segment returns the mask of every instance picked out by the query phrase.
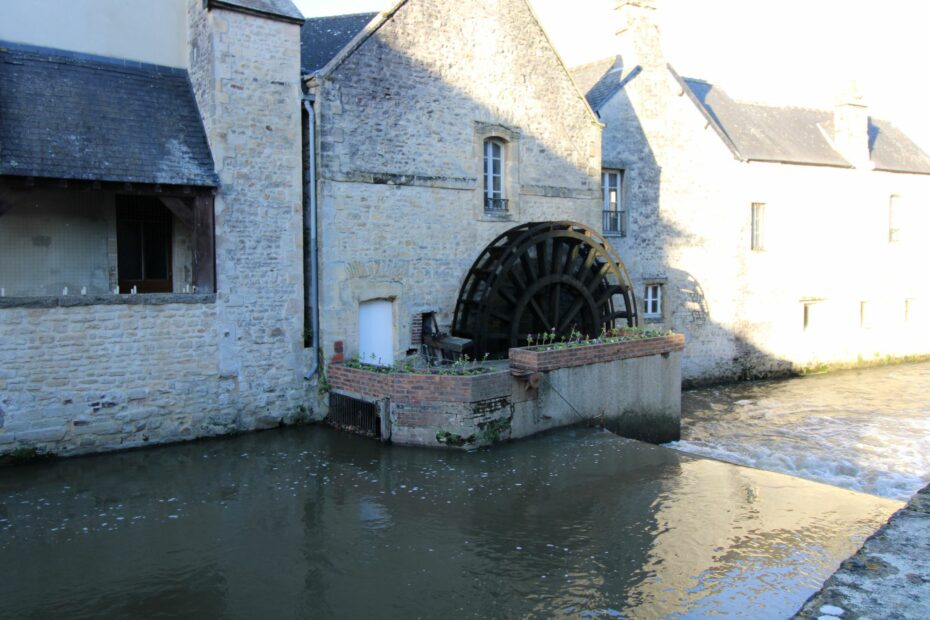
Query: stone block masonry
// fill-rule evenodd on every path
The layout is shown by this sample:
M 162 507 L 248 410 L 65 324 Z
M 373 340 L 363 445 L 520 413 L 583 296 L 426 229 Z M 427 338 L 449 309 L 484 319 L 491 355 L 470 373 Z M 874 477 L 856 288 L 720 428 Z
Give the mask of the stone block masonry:
M 600 220 L 600 127 L 523 0 L 476 0 L 465 3 L 434 0 L 410 0 L 328 75 L 310 81 L 319 121 L 320 288 L 323 349 L 331 352 L 335 341 L 344 341 L 346 359 L 359 354 L 358 312 L 360 303 L 378 298 L 393 302 L 393 348 L 397 359 L 418 342 L 422 311 L 434 312 L 441 331 L 448 330 L 463 277 L 486 244 L 519 222 L 572 220 L 595 226 Z M 499 217 L 485 216 L 483 197 L 483 140 L 492 136 L 506 140 L 507 213 Z M 478 38 L 495 44 L 476 47 Z
M 41 452 L 71 454 L 167 442 L 239 430 L 243 425 L 236 412 L 225 410 L 221 404 L 236 392 L 235 380 L 219 378 L 216 362 L 218 338 L 214 303 L 162 305 L 128 305 L 3 309 L 0 324 L 0 407 L 7 413 L 0 421 L 0 453 L 20 448 L 34 448 Z
M 221 9 L 207 9 L 203 0 L 188 0 L 189 74 L 221 184 L 215 200 L 216 298 L 188 303 L 146 303 L 157 296 L 140 295 L 130 300 L 81 300 L 79 306 L 60 299 L 32 300 L 31 307 L 19 307 L 12 301 L 0 307 L 0 456 L 22 448 L 58 454 L 77 454 L 169 442 L 275 426 L 308 418 L 303 335 L 303 289 L 301 109 L 298 25 Z

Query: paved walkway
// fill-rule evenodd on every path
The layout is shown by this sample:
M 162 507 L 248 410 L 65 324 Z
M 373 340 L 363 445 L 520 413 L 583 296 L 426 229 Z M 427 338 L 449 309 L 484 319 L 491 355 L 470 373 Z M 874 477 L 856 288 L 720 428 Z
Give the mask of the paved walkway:
M 836 618 L 847 620 L 860 618 L 922 620 L 930 618 L 930 485 L 913 496 L 909 504 L 893 515 L 888 523 L 867 540 L 859 552 L 843 562 L 837 571 L 797 614 L 795 618 L 829 620 Z

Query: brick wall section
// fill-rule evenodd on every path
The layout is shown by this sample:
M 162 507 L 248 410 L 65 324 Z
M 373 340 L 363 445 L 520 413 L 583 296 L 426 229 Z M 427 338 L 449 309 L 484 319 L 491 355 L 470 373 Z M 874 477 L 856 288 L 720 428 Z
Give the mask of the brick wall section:
M 549 351 L 532 348 L 519 348 L 511 349 L 509 355 L 512 367 L 521 370 L 537 372 L 545 372 L 562 368 L 567 368 L 667 353 L 684 350 L 685 338 L 680 333 L 663 337 L 604 344 L 590 345 Z
M 346 391 L 377 399 L 389 398 L 393 401 L 400 403 L 470 403 L 511 396 L 510 372 L 493 372 L 480 375 L 465 376 L 451 375 L 424 375 L 400 373 L 380 373 L 334 364 L 329 367 L 327 378 L 333 389 Z

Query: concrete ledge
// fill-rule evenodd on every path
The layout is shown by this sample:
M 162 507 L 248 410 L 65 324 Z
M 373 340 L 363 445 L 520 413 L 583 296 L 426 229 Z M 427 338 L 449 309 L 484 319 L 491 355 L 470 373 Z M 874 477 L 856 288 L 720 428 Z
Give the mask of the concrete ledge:
M 0 298 L 0 309 L 9 308 L 45 308 L 99 306 L 104 305 L 145 305 L 149 306 L 158 305 L 185 304 L 215 304 L 216 294 L 186 294 L 160 293 L 154 294 L 120 295 L 86 295 L 64 296 L 14 297 L 6 297 Z
M 871 536 L 857 553 L 842 563 L 839 569 L 827 580 L 822 589 L 808 600 L 795 617 L 804 619 L 821 618 L 930 618 L 930 516 L 930 485 L 915 495 L 906 506 L 893 515 L 888 523 Z
M 529 372 L 546 372 L 559 369 L 610 362 L 618 360 L 664 354 L 684 350 L 685 339 L 681 333 L 667 336 L 643 339 L 634 339 L 617 343 L 591 344 L 561 348 L 555 348 L 548 346 L 524 347 L 511 349 L 509 353 L 512 369 Z

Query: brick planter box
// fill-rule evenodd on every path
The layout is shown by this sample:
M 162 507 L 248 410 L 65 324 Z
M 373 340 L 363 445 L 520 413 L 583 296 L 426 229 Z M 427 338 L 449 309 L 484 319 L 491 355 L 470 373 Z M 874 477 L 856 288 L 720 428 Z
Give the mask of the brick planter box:
M 511 392 L 510 373 L 506 371 L 490 372 L 477 375 L 441 375 L 398 373 L 383 373 L 334 364 L 328 367 L 327 378 L 333 389 L 357 394 L 374 399 L 388 398 L 396 402 L 427 402 L 470 403 L 509 396 Z
M 608 362 L 625 359 L 650 356 L 684 350 L 685 339 L 681 333 L 666 336 L 631 340 L 614 343 L 593 344 L 550 350 L 546 350 L 550 346 L 541 346 L 514 348 L 509 351 L 510 364 L 513 369 L 532 372 L 546 372 L 562 368 L 568 368 Z
M 509 369 L 476 375 L 442 375 L 395 373 L 384 373 L 334 364 L 328 368 L 327 377 L 333 393 L 378 402 L 381 427 L 381 439 L 400 444 L 447 448 L 471 449 L 509 438 L 512 414 L 511 401 L 513 380 Z

